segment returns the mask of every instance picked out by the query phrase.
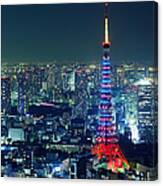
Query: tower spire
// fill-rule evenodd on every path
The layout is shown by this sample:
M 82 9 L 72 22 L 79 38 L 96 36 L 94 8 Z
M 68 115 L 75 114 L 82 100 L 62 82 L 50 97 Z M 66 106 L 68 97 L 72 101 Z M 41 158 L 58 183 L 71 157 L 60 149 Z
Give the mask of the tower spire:
M 108 3 L 105 3 L 105 7 L 103 8 L 105 8 L 104 13 L 105 14 L 104 17 L 104 36 L 103 47 L 105 48 L 109 48 L 109 47 L 111 43 L 110 44 L 109 31 L 109 25 L 108 10 Z

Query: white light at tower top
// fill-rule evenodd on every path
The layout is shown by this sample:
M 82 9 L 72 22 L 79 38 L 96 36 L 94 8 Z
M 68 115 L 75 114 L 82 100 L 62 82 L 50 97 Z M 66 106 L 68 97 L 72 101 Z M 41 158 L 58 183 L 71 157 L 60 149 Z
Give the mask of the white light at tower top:
M 105 43 L 109 43 L 108 32 L 108 17 L 105 17 Z

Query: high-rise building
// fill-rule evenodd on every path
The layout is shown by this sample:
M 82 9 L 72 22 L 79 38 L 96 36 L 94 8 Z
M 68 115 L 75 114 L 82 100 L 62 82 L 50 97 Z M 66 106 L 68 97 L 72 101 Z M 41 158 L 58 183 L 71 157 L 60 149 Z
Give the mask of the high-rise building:
M 1 77 L 1 111 L 5 113 L 6 113 L 10 110 L 11 106 L 11 85 L 10 78 L 8 77 Z
M 157 110 L 156 105 L 156 100 L 155 100 L 157 97 L 156 93 L 157 89 L 153 85 L 147 84 L 143 84 L 145 85 L 139 85 L 138 94 L 138 124 L 139 134 L 141 142 L 150 143 L 150 142 L 152 143 L 155 141 L 156 137 L 157 122 L 157 118 L 156 114 Z
M 139 143 L 139 139 L 138 124 L 138 118 L 137 103 L 138 99 L 137 101 L 137 90 L 131 89 L 131 86 L 129 90 L 130 91 L 126 91 L 125 98 L 125 122 L 128 128 L 130 129 L 131 133 L 131 141 L 134 143 Z
M 99 160 L 103 162 L 104 160 L 107 164 L 107 169 L 111 170 L 113 172 L 125 172 L 125 170 L 129 168 L 129 165 L 122 152 L 118 143 L 117 128 L 114 119 L 113 115 L 112 96 L 112 86 L 111 75 L 111 71 L 110 48 L 111 44 L 108 31 L 108 27 L 109 23 L 108 21 L 107 10 L 108 5 L 106 2 L 105 7 L 104 29 L 104 31 L 103 54 L 101 64 L 101 71 L 100 92 L 99 114 L 99 116 L 97 128 L 96 145 L 93 147 L 92 152 L 93 154 L 97 155 Z
M 29 76 L 28 78 L 28 73 L 26 72 L 19 72 L 17 76 L 18 86 L 18 109 L 17 107 L 19 114 L 23 115 L 24 114 L 28 111 L 29 101 L 28 103 L 29 97 L 28 90 L 29 92 L 28 80 Z
M 73 69 L 69 69 L 64 73 L 63 80 L 63 90 L 68 91 L 75 91 L 75 71 L 71 70 Z

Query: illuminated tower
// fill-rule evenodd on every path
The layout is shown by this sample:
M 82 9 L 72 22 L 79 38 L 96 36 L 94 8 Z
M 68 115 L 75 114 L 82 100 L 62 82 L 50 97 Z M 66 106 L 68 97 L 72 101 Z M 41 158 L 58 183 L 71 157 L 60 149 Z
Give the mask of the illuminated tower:
M 109 23 L 107 13 L 108 4 L 106 2 L 105 7 L 104 29 L 104 42 L 102 43 L 103 49 L 103 54 L 101 63 L 100 92 L 99 114 L 98 124 L 97 129 L 96 143 L 94 147 L 92 149 L 92 153 L 97 156 L 99 160 L 105 159 L 105 160 L 107 164 L 107 169 L 111 170 L 111 171 L 116 173 L 119 172 L 123 172 L 130 167 L 122 152 L 118 144 L 117 130 L 112 113 L 112 89 L 111 74 L 110 53 L 110 48 L 111 44 L 109 36 Z

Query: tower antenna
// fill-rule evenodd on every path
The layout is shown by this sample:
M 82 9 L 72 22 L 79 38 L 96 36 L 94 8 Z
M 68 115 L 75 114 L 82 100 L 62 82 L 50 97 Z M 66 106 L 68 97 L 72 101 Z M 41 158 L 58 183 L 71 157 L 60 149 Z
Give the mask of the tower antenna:
M 108 48 L 111 44 L 109 36 L 109 25 L 108 10 L 108 3 L 105 3 L 104 10 L 104 36 L 103 47 Z

